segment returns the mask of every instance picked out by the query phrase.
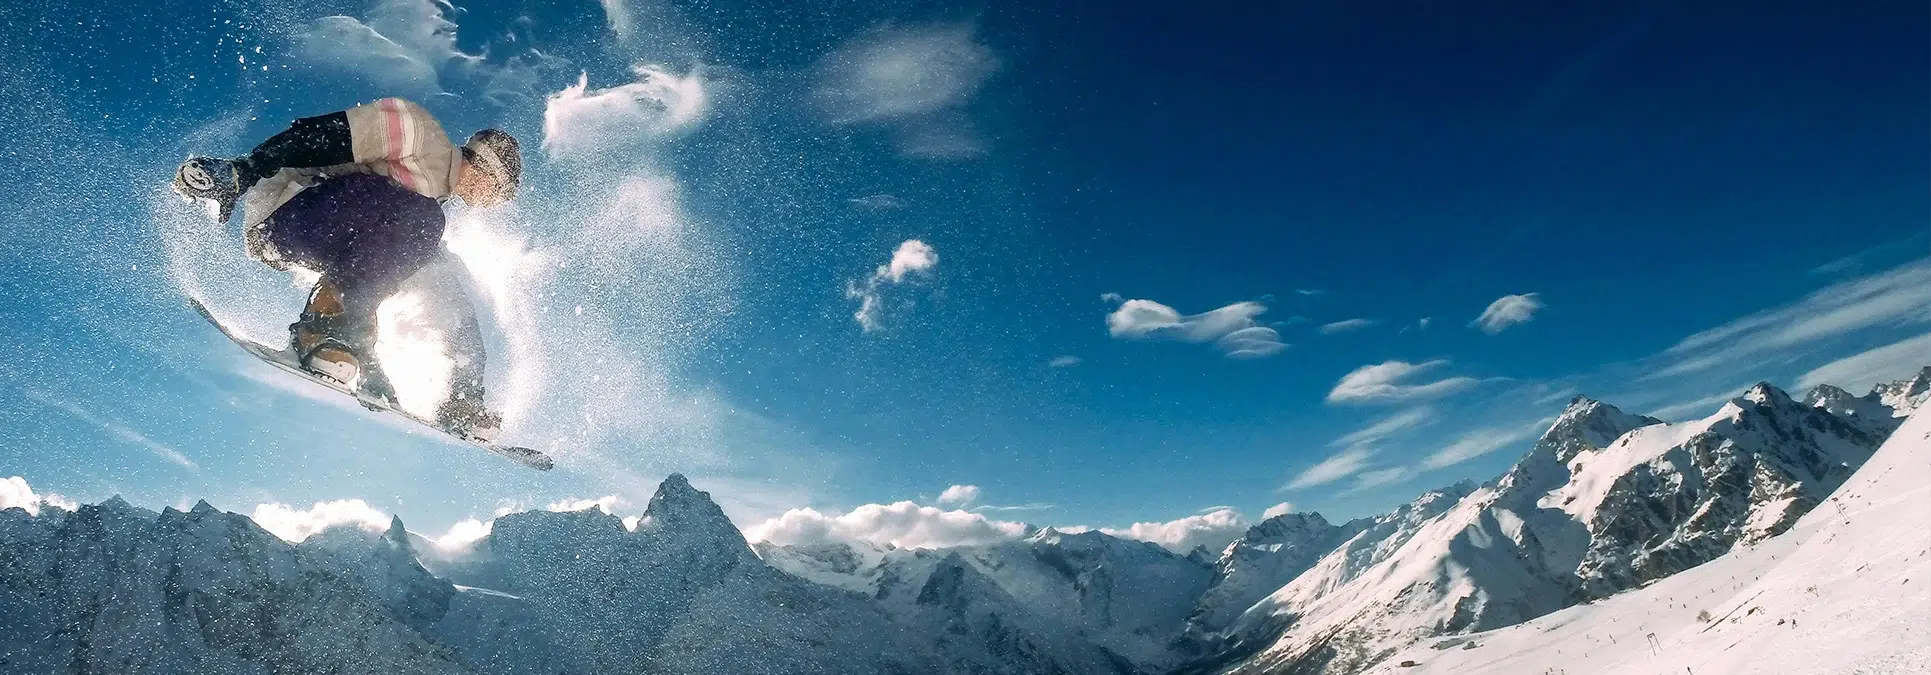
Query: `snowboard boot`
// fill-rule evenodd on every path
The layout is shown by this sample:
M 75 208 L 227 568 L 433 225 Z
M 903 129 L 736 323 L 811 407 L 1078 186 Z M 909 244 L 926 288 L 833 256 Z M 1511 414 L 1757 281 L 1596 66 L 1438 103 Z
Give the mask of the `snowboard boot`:
M 317 375 L 355 388 L 365 396 L 394 404 L 394 391 L 373 358 L 373 328 L 349 316 L 340 291 L 331 281 L 324 279 L 316 285 L 299 320 L 290 326 L 291 347 L 303 369 Z
M 447 432 L 486 443 L 493 443 L 500 433 L 502 420 L 500 415 L 490 411 L 485 407 L 482 388 L 478 387 L 458 387 L 438 407 L 436 414 L 437 424 Z
M 236 204 L 250 181 L 246 181 L 242 168 L 232 161 L 209 157 L 191 156 L 179 166 L 172 182 L 173 189 L 179 194 L 192 200 L 207 200 L 215 205 L 219 222 L 225 223 L 231 216 Z

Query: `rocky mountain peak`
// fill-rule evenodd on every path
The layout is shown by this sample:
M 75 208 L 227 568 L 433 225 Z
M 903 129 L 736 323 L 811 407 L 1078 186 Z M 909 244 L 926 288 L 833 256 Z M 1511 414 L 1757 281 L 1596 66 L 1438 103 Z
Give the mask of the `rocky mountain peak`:
M 1768 382 L 1760 381 L 1751 387 L 1741 398 L 1754 403 L 1781 408 L 1795 405 L 1795 401 L 1784 391 Z
M 1617 407 L 1583 396 L 1575 397 L 1535 445 L 1531 453 L 1545 453 L 1559 463 L 1565 464 L 1582 452 L 1597 450 L 1607 446 L 1632 429 L 1662 423 L 1655 418 L 1627 413 Z
M 1304 541 L 1312 537 L 1322 536 L 1335 527 L 1318 512 L 1284 514 L 1267 519 L 1249 528 L 1239 542 L 1251 545 L 1273 543 L 1282 543 Z
M 1931 390 L 1931 365 L 1918 371 L 1913 377 L 1886 384 L 1875 385 L 1871 393 L 1881 403 L 1891 408 L 1895 416 L 1900 417 L 1908 416 L 1922 404 Z

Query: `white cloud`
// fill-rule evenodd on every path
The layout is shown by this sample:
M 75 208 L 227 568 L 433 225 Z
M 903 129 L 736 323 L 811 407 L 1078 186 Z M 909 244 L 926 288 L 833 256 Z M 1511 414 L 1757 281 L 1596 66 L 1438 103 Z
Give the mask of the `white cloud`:
M 842 514 L 827 514 L 808 508 L 795 509 L 745 530 L 748 539 L 787 545 L 863 541 L 909 548 L 939 548 L 990 543 L 1019 537 L 1028 530 L 1022 523 L 991 520 L 979 514 L 961 510 L 948 510 L 902 501 L 890 505 L 867 504 Z
M 1009 505 L 983 505 L 972 507 L 971 511 L 978 512 L 1037 511 L 1055 508 L 1055 504 L 1049 503 L 1036 502 L 1027 504 Z
M 453 84 L 464 91 L 456 95 L 480 94 L 480 98 L 500 104 L 536 94 L 541 71 L 560 68 L 565 61 L 528 48 L 498 60 L 461 52 L 456 45 L 458 26 L 449 19 L 459 11 L 445 0 L 377 0 L 362 20 L 342 15 L 319 18 L 291 33 L 294 60 L 330 75 L 346 78 L 384 95 L 437 96 Z M 520 48 L 510 39 L 483 46 L 485 51 L 499 53 Z M 243 68 L 255 65 L 244 59 Z
M 1161 340 L 1200 343 L 1212 342 L 1229 358 L 1260 358 L 1272 355 L 1286 348 L 1277 331 L 1259 325 L 1255 318 L 1267 310 L 1266 306 L 1252 301 L 1240 302 L 1197 315 L 1182 315 L 1173 308 L 1151 300 L 1134 299 L 1126 300 L 1105 318 L 1110 333 L 1114 338 L 1137 340 Z
M 1261 327 L 1251 327 L 1232 332 L 1220 340 L 1215 344 L 1228 358 L 1241 359 L 1255 359 L 1268 357 L 1285 349 L 1287 345 L 1280 340 L 1279 332 L 1271 328 Z
M 1101 300 L 1106 303 L 1117 305 L 1125 302 L 1126 300 L 1124 296 L 1118 293 L 1112 292 L 1102 293 Z
M 1074 366 L 1079 364 L 1083 361 L 1080 357 L 1071 355 L 1063 355 L 1051 359 L 1048 363 L 1049 366 L 1055 368 L 1064 368 Z
M 1492 302 L 1481 315 L 1469 324 L 1491 335 L 1496 334 L 1512 326 L 1531 321 L 1537 311 L 1541 310 L 1544 306 L 1537 293 L 1529 293 L 1520 295 L 1506 295 Z
M 1664 352 L 1658 368 L 1646 378 L 1651 379 L 1706 371 L 1720 366 L 1760 363 L 1765 355 L 1879 327 L 1915 326 L 1931 322 L 1931 260 L 1920 260 L 1882 273 L 1822 288 L 1789 305 L 1763 311 L 1690 336 Z
M 640 65 L 633 68 L 637 81 L 607 89 L 589 90 L 587 74 L 581 75 L 577 83 L 549 96 L 544 114 L 544 149 L 554 157 L 586 156 L 611 151 L 619 151 L 651 138 L 690 128 L 703 119 L 710 103 L 703 80 L 696 72 L 682 77 L 660 67 Z
M 425 95 L 440 92 L 441 88 L 437 71 L 441 64 L 433 56 L 419 53 L 393 40 L 355 18 L 344 16 L 330 16 L 318 19 L 295 35 L 295 58 L 337 74 L 363 78 L 385 90 L 402 94 Z
M 1266 509 L 1263 513 L 1263 519 L 1269 519 L 1294 512 L 1294 505 L 1289 502 L 1282 502 Z
M 1458 376 L 1420 383 L 1405 383 L 1409 378 L 1448 364 L 1447 360 L 1436 360 L 1415 364 L 1394 360 L 1379 364 L 1360 367 L 1341 378 L 1327 396 L 1327 401 L 1334 403 L 1369 404 L 1431 399 L 1463 391 L 1479 383 L 1475 378 Z
M 854 314 L 854 318 L 865 332 L 877 331 L 882 325 L 880 316 L 884 310 L 883 291 L 889 286 L 902 283 L 909 275 L 929 273 L 938 263 L 939 259 L 933 247 L 917 239 L 904 241 L 897 247 L 888 263 L 877 268 L 865 282 L 848 282 L 846 294 L 848 298 L 860 300 L 860 307 Z
M 972 485 L 951 485 L 937 498 L 937 504 L 944 506 L 964 507 L 978 500 L 981 493 L 980 487 Z
M 605 11 L 607 23 L 613 33 L 623 40 L 631 39 L 635 35 L 636 29 L 634 16 L 625 0 L 598 0 Z
M 1377 421 L 1368 426 L 1337 438 L 1329 444 L 1334 447 L 1343 447 L 1367 444 L 1374 444 L 1398 433 L 1429 424 L 1436 418 L 1435 410 L 1424 406 L 1402 411 Z
M 454 524 L 447 533 L 431 540 L 438 548 L 448 551 L 462 550 L 468 548 L 491 533 L 494 521 L 485 521 L 474 518 L 468 518 Z
M 1321 334 L 1339 334 L 1358 330 L 1374 326 L 1379 322 L 1374 320 L 1362 318 L 1351 319 L 1324 324 L 1318 329 Z
M 588 510 L 593 508 L 598 509 L 605 513 L 614 515 L 618 507 L 625 504 L 627 500 L 615 495 L 608 495 L 603 497 L 591 499 L 575 498 L 568 498 L 551 503 L 546 506 L 546 510 L 554 512 L 572 512 Z
M 1432 317 L 1423 317 L 1417 321 L 1417 330 L 1426 330 L 1432 322 Z
M 1931 364 L 1931 334 L 1925 334 L 1872 349 L 1817 367 L 1798 378 L 1798 386 L 1805 389 L 1822 384 L 1831 384 L 1853 392 L 1864 391 L 1877 384 L 1912 377 L 1922 368 Z
M 1348 477 L 1361 471 L 1366 467 L 1367 461 L 1375 454 L 1375 450 L 1363 444 L 1349 447 L 1302 472 L 1280 489 L 1283 490 L 1296 490 L 1328 484 Z
M 0 479 L 0 511 L 12 508 L 21 508 L 31 515 L 39 515 L 42 506 L 51 506 L 68 511 L 77 510 L 77 504 L 55 494 L 37 495 L 24 478 L 19 475 Z
M 1165 522 L 1140 522 L 1123 529 L 1101 528 L 1102 532 L 1113 536 L 1150 542 L 1179 553 L 1187 553 L 1199 545 L 1218 553 L 1243 534 L 1250 525 L 1243 515 L 1234 509 L 1222 507 L 1214 510 Z
M 1538 438 L 1554 421 L 1554 417 L 1518 425 L 1477 429 L 1466 433 L 1457 441 L 1425 458 L 1421 463 L 1422 469 L 1439 469 L 1496 451 L 1509 446 Z M 1364 474 L 1363 481 L 1369 478 Z
M 1001 65 L 990 49 L 976 41 L 971 23 L 913 27 L 888 26 L 862 35 L 836 48 L 819 65 L 813 97 L 833 124 L 846 125 L 866 123 L 886 125 L 896 137 L 901 153 L 920 157 L 967 157 L 982 153 L 985 147 L 962 108 Z
M 359 498 L 316 503 L 306 510 L 297 510 L 281 503 L 266 503 L 256 506 L 250 517 L 265 530 L 286 541 L 298 543 L 315 534 L 338 525 L 351 525 L 373 532 L 386 532 L 392 518 Z
M 42 505 L 70 512 L 77 511 L 80 506 L 78 502 L 57 493 L 44 493 L 40 497 Z
M 902 242 L 895 251 L 889 263 L 878 270 L 875 274 L 881 278 L 887 278 L 894 283 L 901 282 L 906 275 L 915 272 L 925 272 L 936 266 L 938 259 L 935 249 L 924 242 L 915 239 Z

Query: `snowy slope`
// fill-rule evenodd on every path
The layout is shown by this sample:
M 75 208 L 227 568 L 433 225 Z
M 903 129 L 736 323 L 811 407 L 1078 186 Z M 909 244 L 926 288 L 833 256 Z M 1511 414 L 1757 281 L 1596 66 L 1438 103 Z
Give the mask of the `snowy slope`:
M 1803 517 L 1789 532 L 1629 593 L 1574 607 L 1510 628 L 1419 644 L 1385 660 L 1376 673 L 1808 673 L 1931 673 L 1931 537 L 1931 415 L 1915 415 L 1822 507 Z
M 1845 405 L 1797 403 L 1776 388 L 1761 383 L 1705 419 L 1670 426 L 1583 398 L 1576 399 L 1522 460 L 1500 479 L 1448 504 L 1409 511 L 1426 515 L 1377 544 L 1375 555 L 1351 559 L 1346 545 L 1250 609 L 1221 637 L 1220 656 L 1195 664 L 1200 671 L 1356 673 L 1419 641 L 1509 626 L 1668 576 L 1783 531 L 1837 488 L 1879 445 L 1892 414 L 1876 393 Z

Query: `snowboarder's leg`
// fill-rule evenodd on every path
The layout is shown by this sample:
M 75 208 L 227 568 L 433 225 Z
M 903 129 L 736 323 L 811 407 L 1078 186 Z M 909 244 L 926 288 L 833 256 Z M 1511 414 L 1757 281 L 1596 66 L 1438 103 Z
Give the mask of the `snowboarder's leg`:
M 300 320 L 291 326 L 291 344 L 307 368 L 335 378 L 328 370 L 359 375 L 363 392 L 393 401 L 393 394 L 375 359 L 376 312 L 382 301 L 396 293 L 404 281 L 437 257 L 444 221 L 436 202 L 409 192 L 380 176 L 354 175 L 330 179 L 295 196 L 269 219 L 267 235 L 271 243 L 288 258 L 321 270 L 322 276 Z
M 422 300 L 421 320 L 440 336 L 442 350 L 451 362 L 450 384 L 434 415 L 436 423 L 449 432 L 487 442 L 497 437 L 502 419 L 487 408 L 484 387 L 485 368 L 487 361 L 484 336 L 476 307 L 465 285 L 466 272 L 460 260 L 441 250 L 436 259 L 407 280 L 399 293 L 414 295 Z
M 310 371 L 346 384 L 357 384 L 361 390 L 375 397 L 393 401 L 393 390 L 372 357 L 376 328 L 373 315 L 352 312 L 343 292 L 332 275 L 325 274 L 311 291 L 308 301 L 299 319 L 289 327 L 292 348 L 302 366 Z
M 438 423 L 448 430 L 487 441 L 493 441 L 503 424 L 500 416 L 488 410 L 485 403 L 484 376 L 486 357 L 480 325 L 465 293 L 457 286 L 454 293 L 437 298 L 438 302 L 446 303 L 458 317 L 456 324 L 445 336 L 447 353 L 452 360 L 451 387 L 448 395 L 438 407 L 436 414 Z

